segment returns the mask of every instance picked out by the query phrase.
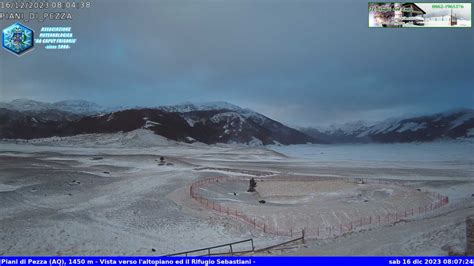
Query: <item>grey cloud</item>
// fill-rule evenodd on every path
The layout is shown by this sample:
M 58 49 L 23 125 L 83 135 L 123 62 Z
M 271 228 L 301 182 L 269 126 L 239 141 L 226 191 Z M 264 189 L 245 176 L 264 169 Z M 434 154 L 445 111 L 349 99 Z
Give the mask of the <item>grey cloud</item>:
M 51 52 L 38 49 L 29 55 L 19 58 L 0 52 L 0 91 L 2 98 L 9 99 L 24 97 L 53 101 L 68 98 L 82 98 L 106 105 L 153 105 L 170 104 L 188 101 L 218 101 L 223 100 L 254 109 L 283 122 L 296 125 L 315 125 L 357 119 L 371 119 L 411 112 L 434 112 L 456 107 L 474 107 L 472 73 L 474 69 L 473 34 L 471 29 L 368 29 L 367 24 L 367 1 L 349 1 L 232 0 L 226 1 L 200 0 L 192 1 L 111 1 L 96 1 L 94 9 L 85 12 L 71 24 L 80 43 L 70 52 Z M 3 20 L 0 26 L 7 26 Z

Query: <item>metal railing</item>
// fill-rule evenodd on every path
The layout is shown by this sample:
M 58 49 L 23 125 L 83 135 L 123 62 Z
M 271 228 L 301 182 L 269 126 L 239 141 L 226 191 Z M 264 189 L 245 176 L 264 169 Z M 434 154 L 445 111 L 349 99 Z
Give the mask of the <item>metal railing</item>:
M 165 256 L 183 256 L 183 255 L 187 257 L 190 254 L 199 253 L 197 252 L 208 251 L 204 254 L 198 255 L 196 256 L 204 256 L 225 255 L 227 254 L 232 255 L 237 255 L 235 254 L 254 252 L 255 250 L 253 239 L 246 239 L 244 240 L 238 241 L 230 243 L 219 245 L 209 247 L 182 252 L 164 255 Z M 235 250 L 234 247 L 239 244 L 245 243 L 249 241 L 251 245 L 251 249 L 247 250 Z M 212 250 L 218 249 L 225 247 L 229 247 L 229 252 L 212 253 Z

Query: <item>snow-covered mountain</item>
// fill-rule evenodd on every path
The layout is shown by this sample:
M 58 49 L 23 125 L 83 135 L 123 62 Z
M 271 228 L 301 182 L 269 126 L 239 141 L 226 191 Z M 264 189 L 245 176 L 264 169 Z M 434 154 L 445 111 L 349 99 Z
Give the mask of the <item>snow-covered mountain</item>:
M 362 121 L 331 126 L 326 129 L 305 128 L 300 130 L 307 134 L 332 143 L 343 142 L 380 142 L 385 143 L 400 142 L 429 141 L 445 139 L 468 138 L 474 137 L 474 110 L 470 109 L 459 109 L 446 112 L 430 115 L 407 118 L 392 118 L 380 122 L 370 123 Z
M 93 115 L 84 114 L 97 107 L 88 103 L 82 103 L 78 105 L 68 103 L 66 104 L 52 104 L 59 109 L 36 108 L 34 112 L 25 107 L 23 112 L 9 109 L 0 109 L 0 138 L 34 138 L 58 136 L 71 136 L 80 134 L 128 132 L 139 129 L 146 129 L 172 140 L 187 142 L 193 142 L 197 141 L 210 144 L 219 143 L 243 143 L 253 145 L 280 144 L 299 144 L 318 141 L 311 137 L 251 110 L 243 108 L 227 103 L 186 104 L 153 108 L 138 108 L 107 113 L 97 113 Z M 58 109 L 81 113 L 76 119 L 52 120 L 44 119 L 44 113 L 54 112 L 69 113 Z
M 176 105 L 166 106 L 162 106 L 158 107 L 158 109 L 170 112 L 178 112 L 188 123 L 192 127 L 197 123 L 202 122 L 199 117 L 195 115 L 195 111 L 196 112 L 222 110 L 228 111 L 224 114 L 220 114 L 212 119 L 215 124 L 219 120 L 233 118 L 237 118 L 241 120 L 245 120 L 247 119 L 261 126 L 267 127 L 271 130 L 277 130 L 280 128 L 281 124 L 259 113 L 247 108 L 242 108 L 238 106 L 225 102 L 210 102 L 208 103 L 201 103 L 197 104 L 191 103 L 187 103 Z
M 393 118 L 378 122 L 357 121 L 340 125 L 334 125 L 325 129 L 303 128 L 298 131 L 269 118 L 257 112 L 225 102 L 215 102 L 198 104 L 190 103 L 152 108 L 137 107 L 129 110 L 109 109 L 87 101 L 78 100 L 47 103 L 23 99 L 19 99 L 6 103 L 0 103 L 0 138 L 34 138 L 58 136 L 69 136 L 88 133 L 107 133 L 128 132 L 139 129 L 146 129 L 172 140 L 188 142 L 197 141 L 210 144 L 217 143 L 245 143 L 254 145 L 279 143 L 283 144 L 320 143 L 359 143 L 378 142 L 383 143 L 423 141 L 430 141 L 443 139 L 474 138 L 474 109 L 462 109 L 431 115 L 408 118 Z
M 31 100 L 22 98 L 23 99 L 17 99 L 7 103 L 3 102 L 0 102 L 0 108 L 23 112 L 43 112 L 49 110 L 56 110 L 73 114 L 84 115 L 88 115 L 101 113 L 108 112 L 116 110 L 112 108 L 107 108 L 99 105 L 92 102 L 81 100 L 69 100 L 61 101 L 53 103 L 49 103 Z
M 108 112 L 115 110 L 114 108 L 108 108 L 104 107 L 92 102 L 81 100 L 67 100 L 65 101 L 60 101 L 52 104 L 53 108 L 53 109 L 57 109 L 63 111 L 72 113 L 77 114 L 94 114 Z
M 197 103 L 193 103 L 188 102 L 184 103 L 175 105 L 161 106 L 157 107 L 158 109 L 163 110 L 169 112 L 174 112 L 183 113 L 195 111 L 201 111 L 222 110 L 226 110 L 237 111 L 244 110 L 238 106 L 225 102 L 215 102 Z
M 23 99 L 17 99 L 12 101 L 8 103 L 2 102 L 0 102 L 0 108 L 3 108 L 22 112 L 27 111 L 44 111 L 49 109 L 53 109 L 51 106 L 51 104 L 22 98 Z

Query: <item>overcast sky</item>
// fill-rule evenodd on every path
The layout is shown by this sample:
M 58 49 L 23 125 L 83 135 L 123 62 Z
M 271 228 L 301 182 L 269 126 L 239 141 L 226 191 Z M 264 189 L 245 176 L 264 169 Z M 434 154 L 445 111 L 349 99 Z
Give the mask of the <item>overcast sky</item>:
M 267 0 L 128 0 L 93 1 L 93 9 L 79 12 L 73 22 L 28 23 L 38 33 L 41 26 L 72 26 L 78 42 L 70 51 L 48 51 L 40 47 L 19 58 L 0 50 L 0 91 L 1 101 L 23 98 L 52 102 L 67 99 L 85 99 L 107 106 L 154 106 L 189 102 L 224 101 L 255 110 L 289 125 L 322 125 L 362 119 L 377 120 L 400 115 L 430 113 L 461 107 L 474 108 L 474 29 L 452 29 L 440 28 L 406 29 L 368 28 L 368 12 L 367 1 Z M 13 21 L 0 21 L 2 29 Z

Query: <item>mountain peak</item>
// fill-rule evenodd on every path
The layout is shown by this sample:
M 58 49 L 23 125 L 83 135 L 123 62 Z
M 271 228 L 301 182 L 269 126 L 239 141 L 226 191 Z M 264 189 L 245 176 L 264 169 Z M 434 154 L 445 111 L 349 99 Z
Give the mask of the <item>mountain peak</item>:
M 0 137 L 9 138 L 32 138 L 58 136 L 70 136 L 82 134 L 100 134 L 107 133 L 128 132 L 139 129 L 146 129 L 172 140 L 187 142 L 197 141 L 208 144 L 223 143 L 243 143 L 251 145 L 262 145 L 279 143 L 286 144 L 300 144 L 314 141 L 314 139 L 294 129 L 285 126 L 258 113 L 252 113 L 247 110 L 225 102 L 211 102 L 213 103 L 192 104 L 188 103 L 174 106 L 151 108 L 135 108 L 102 115 L 84 115 L 72 120 L 56 121 L 52 124 L 46 119 L 36 119 L 35 117 L 43 118 L 44 114 L 23 113 L 17 114 L 17 117 L 11 117 L 7 110 L 0 111 L 6 114 L 2 116 L 7 119 L 5 130 L 0 131 Z M 77 112 L 83 112 L 90 109 L 90 104 L 86 102 L 65 101 L 48 105 L 65 110 Z M 38 122 L 31 123 L 32 117 Z M 57 109 L 45 113 L 51 113 Z
M 24 98 L 20 98 L 18 99 L 13 100 L 9 103 L 2 103 L 1 105 L 5 108 L 20 111 L 43 111 L 48 109 L 52 109 L 51 104 L 43 102 L 31 100 L 31 99 Z
M 43 102 L 36 101 L 26 98 L 17 98 L 19 99 L 15 99 L 10 102 L 11 104 L 20 103 L 27 103 L 32 102 L 41 103 Z
M 111 111 L 111 109 L 103 107 L 95 103 L 89 101 L 83 100 L 69 100 L 59 101 L 54 103 L 50 103 L 38 101 L 33 100 L 25 98 L 19 98 L 12 101 L 8 103 L 0 103 L 0 107 L 12 110 L 23 112 L 37 112 L 49 110 L 56 110 L 69 113 L 75 114 L 86 115 L 95 114 L 103 112 Z
M 52 104 L 55 109 L 57 109 L 68 112 L 78 114 L 95 114 L 108 111 L 110 110 L 97 104 L 93 102 L 91 102 L 84 100 L 63 100 L 65 101 L 60 101 L 53 104 Z
M 314 137 L 319 136 L 331 142 L 378 142 L 387 143 L 398 142 L 429 141 L 446 139 L 469 138 L 474 136 L 474 110 L 467 108 L 459 108 L 444 112 L 428 115 L 408 117 L 408 116 L 386 119 L 382 121 L 369 124 L 362 122 L 347 123 L 342 125 L 336 125 L 322 131 L 318 131 L 313 129 L 303 129 L 303 132 Z
M 161 106 L 157 108 L 160 109 L 171 112 L 185 112 L 200 111 L 223 110 L 229 110 L 233 111 L 242 110 L 240 107 L 230 103 L 222 101 L 218 101 L 214 102 L 209 102 L 197 103 L 187 102 L 175 105 Z
M 78 99 L 80 100 L 65 100 L 59 101 L 54 103 L 54 105 L 63 104 L 83 104 L 99 106 L 96 103 L 85 100 Z

